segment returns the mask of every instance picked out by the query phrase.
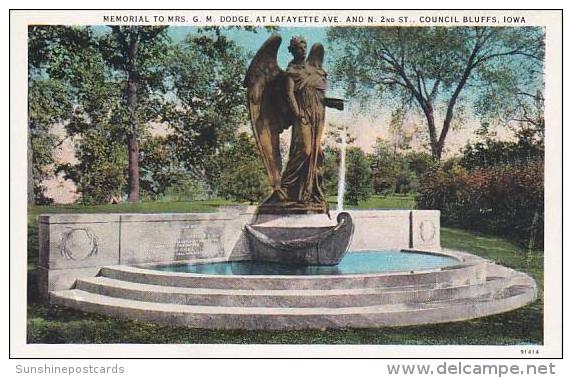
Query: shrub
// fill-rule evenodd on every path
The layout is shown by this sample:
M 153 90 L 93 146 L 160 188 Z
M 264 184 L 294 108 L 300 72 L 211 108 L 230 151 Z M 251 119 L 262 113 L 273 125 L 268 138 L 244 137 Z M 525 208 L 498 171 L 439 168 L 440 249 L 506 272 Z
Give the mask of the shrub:
M 373 190 L 375 194 L 387 195 L 395 193 L 404 194 L 416 192 L 419 184 L 418 180 L 434 163 L 429 154 L 421 152 L 409 152 L 404 154 L 395 150 L 385 141 L 378 139 L 372 153 L 367 155 L 370 162 L 372 173 L 371 172 Z
M 460 161 L 461 165 L 468 169 L 485 168 L 505 164 L 514 164 L 537 159 L 542 159 L 544 155 L 544 139 L 538 134 L 540 130 L 522 127 L 515 131 L 516 141 L 505 141 L 488 138 L 475 143 L 468 143 L 463 150 L 463 155 Z
M 176 202 L 185 201 L 202 201 L 212 199 L 212 191 L 207 183 L 203 181 L 195 179 L 191 177 L 187 177 L 181 179 L 166 189 L 164 194 L 158 200 L 166 202 L 178 201 Z
M 438 166 L 431 168 L 422 178 L 416 200 L 419 209 L 440 209 L 443 224 L 454 225 L 469 229 L 507 236 L 533 248 L 543 247 L 544 205 L 544 172 L 542 159 L 518 164 L 480 168 L 470 171 L 455 163 L 448 167 Z
M 247 201 L 253 204 L 262 200 L 270 191 L 266 172 L 259 154 L 254 138 L 246 133 L 240 133 L 235 141 L 224 146 L 216 158 L 214 162 L 216 172 L 215 177 L 216 186 L 218 190 L 218 195 L 224 198 L 231 199 L 242 202 Z

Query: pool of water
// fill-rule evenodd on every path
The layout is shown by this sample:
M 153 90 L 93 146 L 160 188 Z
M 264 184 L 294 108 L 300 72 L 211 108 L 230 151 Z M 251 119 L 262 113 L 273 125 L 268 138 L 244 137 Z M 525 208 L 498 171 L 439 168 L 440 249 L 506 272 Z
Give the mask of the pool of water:
M 376 273 L 432 269 L 459 264 L 459 260 L 448 256 L 419 253 L 402 252 L 397 251 L 368 251 L 348 253 L 337 266 L 297 266 L 263 262 L 248 261 L 195 264 L 177 264 L 146 267 L 149 269 L 172 272 L 195 273 L 215 275 L 336 275 Z

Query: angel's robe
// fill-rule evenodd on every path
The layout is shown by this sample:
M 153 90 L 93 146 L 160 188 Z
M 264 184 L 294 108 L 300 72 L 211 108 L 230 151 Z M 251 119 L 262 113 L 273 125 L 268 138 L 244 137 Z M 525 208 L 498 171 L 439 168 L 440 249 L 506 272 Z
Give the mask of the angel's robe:
M 325 197 L 322 167 L 324 155 L 320 145 L 325 122 L 325 109 L 324 100 L 327 87 L 326 73 L 322 68 L 306 62 L 298 64 L 290 63 L 286 73 L 294 85 L 294 101 L 289 101 L 293 112 L 304 116 L 294 120 L 288 163 L 282 175 L 282 188 L 287 194 L 288 200 L 297 202 L 322 204 L 328 206 Z

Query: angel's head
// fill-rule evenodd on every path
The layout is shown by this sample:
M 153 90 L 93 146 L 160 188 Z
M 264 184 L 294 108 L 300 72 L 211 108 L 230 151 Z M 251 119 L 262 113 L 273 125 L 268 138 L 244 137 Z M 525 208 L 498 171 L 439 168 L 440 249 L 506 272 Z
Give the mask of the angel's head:
M 302 60 L 305 58 L 306 54 L 306 50 L 307 44 L 305 39 L 301 36 L 293 36 L 290 41 L 290 43 L 288 49 L 292 55 L 293 55 L 295 60 Z

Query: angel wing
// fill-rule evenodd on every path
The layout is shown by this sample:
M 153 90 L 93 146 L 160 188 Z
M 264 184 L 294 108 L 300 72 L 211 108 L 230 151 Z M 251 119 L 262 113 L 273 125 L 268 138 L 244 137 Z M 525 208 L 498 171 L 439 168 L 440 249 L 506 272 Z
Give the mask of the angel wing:
M 282 164 L 279 143 L 279 135 L 282 131 L 290 126 L 290 118 L 287 113 L 286 94 L 285 88 L 286 82 L 286 74 L 277 64 L 277 54 L 282 38 L 278 35 L 272 35 L 261 47 L 253 59 L 247 71 L 244 84 L 247 89 L 248 106 L 254 134 L 256 140 L 273 189 L 276 190 L 280 189 Z
M 319 43 L 315 43 L 312 47 L 308 56 L 307 61 L 308 64 L 318 68 L 322 70 L 325 51 L 323 45 Z M 344 110 L 344 100 L 330 97 L 326 97 L 324 100 L 324 104 L 326 107 L 333 108 L 340 110 Z
M 307 63 L 316 67 L 322 68 L 324 57 L 324 49 L 323 45 L 319 43 L 314 43 L 307 58 Z

